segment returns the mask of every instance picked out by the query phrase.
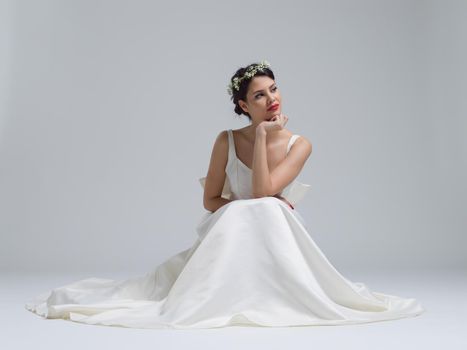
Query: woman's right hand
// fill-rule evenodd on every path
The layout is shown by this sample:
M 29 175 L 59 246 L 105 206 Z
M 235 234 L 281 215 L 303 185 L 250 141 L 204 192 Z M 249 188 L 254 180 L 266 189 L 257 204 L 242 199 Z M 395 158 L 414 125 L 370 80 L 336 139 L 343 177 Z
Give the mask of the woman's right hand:
M 259 124 L 257 128 L 260 128 L 266 132 L 266 133 L 270 131 L 277 131 L 283 129 L 288 120 L 287 116 L 281 113 L 276 115 L 275 115 L 269 120 L 271 121 L 263 121 Z

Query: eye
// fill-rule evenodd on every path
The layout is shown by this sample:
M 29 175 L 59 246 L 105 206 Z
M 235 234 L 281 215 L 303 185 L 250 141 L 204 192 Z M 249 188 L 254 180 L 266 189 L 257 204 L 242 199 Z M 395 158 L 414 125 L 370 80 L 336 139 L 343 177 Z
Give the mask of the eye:
M 271 90 L 274 92 L 279 88 L 276 86 Z M 262 95 L 264 94 L 260 93 L 256 95 L 255 98 L 257 98 Z

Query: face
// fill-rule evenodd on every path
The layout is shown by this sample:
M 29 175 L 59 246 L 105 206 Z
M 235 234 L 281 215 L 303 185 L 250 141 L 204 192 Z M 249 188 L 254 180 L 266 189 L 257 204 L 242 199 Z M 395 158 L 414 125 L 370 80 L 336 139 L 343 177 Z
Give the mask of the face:
M 277 86 L 274 80 L 267 76 L 255 76 L 250 82 L 246 98 L 246 101 L 242 100 L 239 100 L 239 104 L 242 109 L 250 114 L 253 124 L 258 124 L 263 121 L 271 119 L 273 116 L 281 113 L 281 95 Z M 269 109 L 272 105 L 277 105 L 277 108 L 273 109 Z

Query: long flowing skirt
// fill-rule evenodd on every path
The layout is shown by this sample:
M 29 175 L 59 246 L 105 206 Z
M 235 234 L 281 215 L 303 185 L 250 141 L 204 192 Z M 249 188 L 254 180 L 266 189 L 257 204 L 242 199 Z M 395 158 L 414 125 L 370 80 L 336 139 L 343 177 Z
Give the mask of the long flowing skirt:
M 25 305 L 26 309 L 46 318 L 60 318 L 83 323 L 138 328 L 166 328 L 179 329 L 210 328 L 230 326 L 267 326 L 271 327 L 354 324 L 388 320 L 419 315 L 425 311 L 417 300 L 372 291 L 363 283 L 349 281 L 335 269 L 312 239 L 301 215 L 278 198 L 272 197 L 235 200 L 223 206 L 213 213 L 206 211 L 196 228 L 198 236 L 193 246 L 174 255 L 143 276 L 119 281 L 110 279 L 96 278 L 83 279 L 54 289 L 35 297 Z

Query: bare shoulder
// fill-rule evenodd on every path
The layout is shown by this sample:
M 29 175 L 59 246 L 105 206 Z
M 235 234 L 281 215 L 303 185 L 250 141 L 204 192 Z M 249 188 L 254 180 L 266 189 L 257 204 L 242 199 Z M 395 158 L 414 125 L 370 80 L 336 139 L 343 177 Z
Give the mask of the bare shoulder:
M 310 141 L 304 136 L 299 133 L 295 133 L 287 129 L 284 129 L 287 139 L 291 139 L 289 138 L 294 135 L 298 135 L 299 136 L 292 145 L 291 149 L 295 146 L 299 146 L 295 148 L 298 148 L 308 150 L 311 154 L 312 146 L 311 141 Z
M 300 144 L 305 145 L 308 149 L 309 147 L 311 153 L 312 148 L 312 144 L 310 140 L 304 136 L 300 135 L 299 136 L 295 142 L 294 144 Z
M 228 144 L 228 134 L 227 130 L 223 130 L 217 134 L 212 150 L 211 161 L 211 166 L 219 166 L 217 165 L 223 166 L 221 165 L 227 162 Z
M 219 132 L 216 138 L 215 143 L 218 144 L 223 145 L 227 145 L 228 143 L 228 134 L 227 130 L 223 130 Z
M 213 162 L 222 164 L 227 162 L 227 155 L 229 148 L 229 140 L 227 130 L 222 130 L 222 131 L 218 133 L 212 149 L 212 153 L 211 158 L 215 161 Z
M 312 152 L 312 143 L 305 136 L 299 135 L 299 136 L 295 141 L 291 147 L 290 150 L 292 153 L 293 149 L 296 153 L 297 151 L 305 156 L 305 158 L 308 158 Z

